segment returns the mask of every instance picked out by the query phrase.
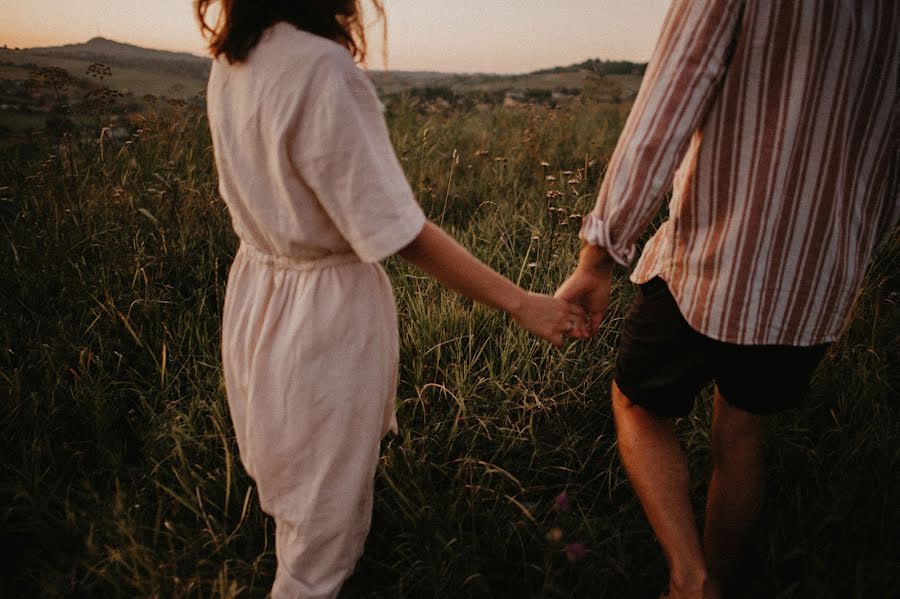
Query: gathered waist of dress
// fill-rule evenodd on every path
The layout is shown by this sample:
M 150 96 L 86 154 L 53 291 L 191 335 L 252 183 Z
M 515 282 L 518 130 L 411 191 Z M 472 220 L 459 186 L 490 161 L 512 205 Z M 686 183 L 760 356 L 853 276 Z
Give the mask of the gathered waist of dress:
M 268 254 L 242 241 L 239 247 L 237 255 L 243 255 L 254 261 L 273 268 L 301 271 L 308 271 L 362 262 L 354 252 L 329 254 L 319 257 L 279 256 Z

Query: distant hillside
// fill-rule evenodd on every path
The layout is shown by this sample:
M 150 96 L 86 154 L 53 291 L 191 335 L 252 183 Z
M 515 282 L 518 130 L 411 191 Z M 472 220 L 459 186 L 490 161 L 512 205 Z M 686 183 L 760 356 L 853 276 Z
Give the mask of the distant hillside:
M 92 81 L 87 72 L 91 64 L 100 63 L 110 67 L 111 74 L 103 83 L 108 86 L 119 91 L 140 97 L 147 94 L 177 98 L 187 98 L 195 95 L 205 88 L 212 60 L 187 53 L 148 49 L 99 37 L 81 44 L 23 49 L 0 49 L 0 79 L 13 80 L 28 80 L 34 70 L 47 67 L 59 67 L 66 70 L 74 79 Z
M 369 74 L 381 95 L 389 96 L 404 93 L 426 100 L 441 98 L 452 103 L 464 97 L 473 98 L 477 101 L 495 102 L 508 97 L 518 101 L 544 101 L 569 98 L 585 93 L 598 100 L 617 103 L 630 100 L 636 95 L 643 76 L 634 73 L 601 75 L 590 69 L 570 67 L 561 67 L 517 75 L 458 74 L 406 71 L 373 71 Z
M 122 59 L 141 59 L 167 61 L 183 61 L 204 63 L 208 64 L 210 59 L 183 52 L 175 52 L 145 48 L 100 37 L 95 37 L 87 42 L 79 44 L 68 44 L 63 46 L 30 48 L 28 51 L 36 54 L 86 58 L 101 56 Z
M 103 38 L 96 37 L 83 44 L 73 44 L 56 47 L 33 48 L 25 51 L 35 56 L 51 58 L 73 59 L 85 61 L 102 63 L 112 67 L 131 69 L 140 69 L 182 76 L 192 79 L 205 81 L 208 76 L 211 63 L 210 59 L 187 53 L 148 49 Z
M 111 88 L 139 97 L 148 94 L 178 98 L 194 96 L 205 88 L 212 62 L 207 58 L 186 53 L 153 50 L 98 37 L 84 43 L 44 48 L 0 49 L 0 78 L 11 81 L 28 79 L 35 70 L 45 67 L 61 67 L 77 79 L 90 81 L 87 68 L 95 62 L 110 66 L 111 74 L 103 83 Z M 520 75 L 443 73 L 426 71 L 370 71 L 370 76 L 381 94 L 388 96 L 408 91 L 426 98 L 440 97 L 451 100 L 462 96 L 501 99 L 506 95 L 533 100 L 558 95 L 570 97 L 586 91 L 594 97 L 607 98 L 616 102 L 629 100 L 637 91 L 646 65 L 632 62 L 592 59 L 579 63 Z

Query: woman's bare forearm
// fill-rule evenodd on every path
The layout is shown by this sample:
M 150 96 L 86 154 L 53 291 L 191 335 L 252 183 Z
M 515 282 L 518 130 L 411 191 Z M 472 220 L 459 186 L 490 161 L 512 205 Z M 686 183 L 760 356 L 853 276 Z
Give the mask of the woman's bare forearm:
M 528 294 L 510 281 L 480 261 L 437 226 L 428 220 L 419 235 L 407 246 L 398 252 L 399 256 L 418 267 L 449 288 L 476 301 L 512 314 L 519 312 Z

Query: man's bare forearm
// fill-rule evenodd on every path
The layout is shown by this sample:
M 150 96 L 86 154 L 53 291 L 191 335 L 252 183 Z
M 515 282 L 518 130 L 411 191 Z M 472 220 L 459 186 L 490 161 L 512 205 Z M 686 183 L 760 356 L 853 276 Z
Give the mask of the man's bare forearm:
M 602 271 L 606 271 L 612 268 L 614 260 L 604 248 L 586 243 L 584 243 L 580 252 L 578 267 L 593 270 Z

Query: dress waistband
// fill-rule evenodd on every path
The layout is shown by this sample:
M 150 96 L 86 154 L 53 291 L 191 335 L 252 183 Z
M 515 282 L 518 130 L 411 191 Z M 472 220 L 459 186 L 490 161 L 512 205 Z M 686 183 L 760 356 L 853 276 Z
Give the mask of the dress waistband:
M 238 251 L 238 255 L 242 254 L 256 262 L 275 268 L 302 271 L 307 271 L 361 262 L 358 256 L 354 253 L 329 254 L 319 258 L 307 258 L 269 255 L 246 243 L 241 242 Z

